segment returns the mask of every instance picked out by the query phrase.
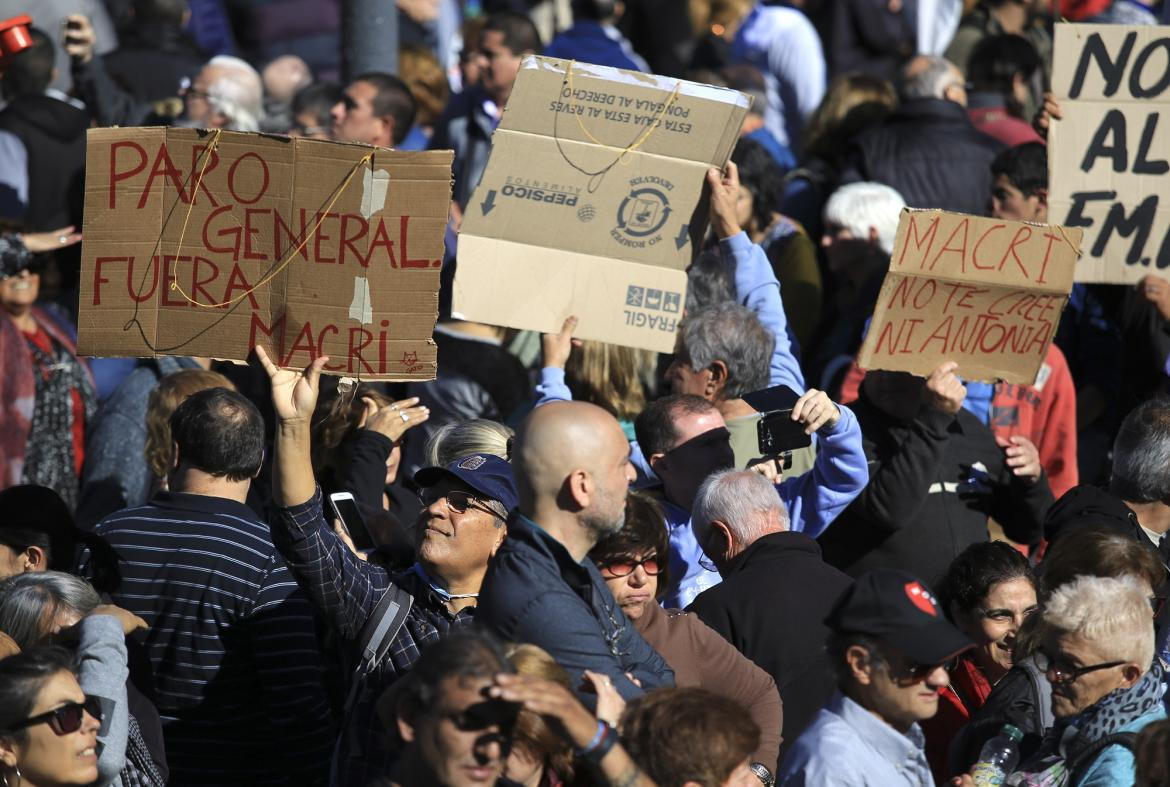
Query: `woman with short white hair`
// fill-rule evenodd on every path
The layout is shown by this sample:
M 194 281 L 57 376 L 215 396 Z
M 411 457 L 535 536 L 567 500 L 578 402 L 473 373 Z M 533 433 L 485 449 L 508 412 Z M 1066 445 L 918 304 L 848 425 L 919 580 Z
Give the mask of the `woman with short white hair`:
M 1166 716 L 1161 700 L 1164 692 L 1162 667 L 1154 658 L 1154 628 L 1148 586 L 1130 575 L 1119 578 L 1082 576 L 1054 590 L 1045 603 L 1040 625 L 1043 644 L 1035 657 L 1052 687 L 1052 711 L 1057 720 L 1037 754 L 1007 780 L 1005 784 L 1071 787 L 1134 784 L 1135 764 L 1132 750 L 1121 741 L 1132 740 L 1143 727 Z

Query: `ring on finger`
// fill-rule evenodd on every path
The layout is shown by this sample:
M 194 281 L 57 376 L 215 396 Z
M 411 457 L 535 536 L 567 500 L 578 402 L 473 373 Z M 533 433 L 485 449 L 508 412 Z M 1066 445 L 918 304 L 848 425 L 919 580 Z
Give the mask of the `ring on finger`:
M 401 418 L 404 423 L 409 421 L 409 415 L 405 412 L 399 412 L 399 414 Z

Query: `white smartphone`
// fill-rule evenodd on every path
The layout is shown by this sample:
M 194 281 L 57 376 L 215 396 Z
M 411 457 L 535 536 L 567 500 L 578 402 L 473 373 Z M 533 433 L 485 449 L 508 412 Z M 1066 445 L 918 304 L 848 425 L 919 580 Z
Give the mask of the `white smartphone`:
M 348 533 L 356 549 L 364 551 L 372 550 L 375 545 L 358 508 L 353 495 L 349 492 L 337 492 L 329 495 L 329 501 L 335 517 L 341 521 L 343 527 Z

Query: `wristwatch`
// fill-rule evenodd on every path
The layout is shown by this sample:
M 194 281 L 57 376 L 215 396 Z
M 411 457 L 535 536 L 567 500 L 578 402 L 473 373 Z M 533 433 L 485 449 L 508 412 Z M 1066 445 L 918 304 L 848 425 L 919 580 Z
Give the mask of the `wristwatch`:
M 754 774 L 762 783 L 766 787 L 775 787 L 775 778 L 767 767 L 757 762 L 750 765 L 750 769 Z

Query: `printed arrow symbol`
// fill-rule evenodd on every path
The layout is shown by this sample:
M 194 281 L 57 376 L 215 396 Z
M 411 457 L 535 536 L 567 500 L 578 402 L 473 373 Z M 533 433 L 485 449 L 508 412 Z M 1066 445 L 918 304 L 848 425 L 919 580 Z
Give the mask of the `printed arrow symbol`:
M 496 190 L 489 190 L 487 197 L 481 204 L 482 211 L 485 216 L 494 208 L 494 199 L 496 194 Z
M 689 240 L 689 224 L 685 224 L 681 226 L 679 234 L 675 240 L 677 249 L 681 249 Z

